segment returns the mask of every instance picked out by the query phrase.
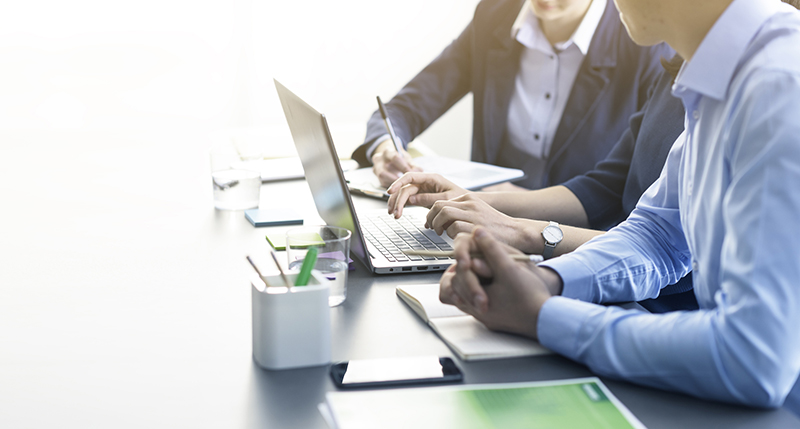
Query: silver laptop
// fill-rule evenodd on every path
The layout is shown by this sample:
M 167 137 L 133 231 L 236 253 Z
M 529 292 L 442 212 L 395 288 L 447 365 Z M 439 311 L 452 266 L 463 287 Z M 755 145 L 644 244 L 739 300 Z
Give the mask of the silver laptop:
M 444 234 L 440 237 L 432 230 L 424 228 L 427 209 L 418 207 L 405 208 L 402 218 L 397 220 L 384 209 L 366 211 L 356 214 L 325 116 L 316 110 L 275 80 L 276 88 L 298 153 L 319 214 L 328 225 L 342 227 L 352 231 L 351 253 L 374 273 L 381 274 L 444 270 L 455 261 L 449 258 L 426 257 L 407 255 L 402 251 L 409 249 L 452 250 L 452 240 Z

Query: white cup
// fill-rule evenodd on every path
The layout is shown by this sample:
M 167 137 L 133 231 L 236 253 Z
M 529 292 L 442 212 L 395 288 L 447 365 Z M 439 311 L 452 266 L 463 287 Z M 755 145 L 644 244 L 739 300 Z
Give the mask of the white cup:
M 253 357 L 257 364 L 266 369 L 275 370 L 325 365 L 331 362 L 331 333 L 330 308 L 328 304 L 329 284 L 326 278 L 317 271 L 312 271 L 311 277 L 307 286 L 287 287 L 265 287 L 264 281 L 255 274 L 251 279 Z M 273 285 L 285 285 L 280 275 L 264 277 L 267 283 Z M 287 274 L 289 281 L 293 283 L 298 274 Z

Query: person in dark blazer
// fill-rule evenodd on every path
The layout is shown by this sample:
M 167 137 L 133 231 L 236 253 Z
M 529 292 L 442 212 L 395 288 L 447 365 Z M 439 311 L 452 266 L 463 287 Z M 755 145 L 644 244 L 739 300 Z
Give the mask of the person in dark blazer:
M 428 217 L 428 225 L 440 233 L 446 231 L 452 238 L 462 232 L 471 232 L 475 225 L 485 226 L 499 239 L 527 253 L 542 253 L 545 247 L 543 231 L 553 220 L 559 224 L 563 238 L 554 248 L 553 256 L 565 254 L 627 218 L 644 192 L 659 176 L 673 143 L 683 130 L 685 113 L 680 100 L 671 94 L 671 85 L 683 61 L 677 54 L 672 60 L 663 62 L 666 69 L 650 90 L 650 95 L 643 109 L 630 117 L 629 126 L 607 157 L 587 173 L 573 178 L 558 186 L 523 193 L 491 192 L 467 192 L 438 175 L 422 173 L 409 173 L 390 186 L 389 211 L 399 217 L 406 202 L 433 208 Z M 693 291 L 691 273 L 675 284 L 663 288 L 657 298 L 639 302 L 642 306 L 654 313 L 697 309 L 698 305 Z
M 639 47 L 630 40 L 611 0 L 564 0 L 555 3 L 524 0 L 484 0 L 478 4 L 472 21 L 455 41 L 405 86 L 385 107 L 404 147 L 469 92 L 473 94 L 473 130 L 471 160 L 522 169 L 527 177 L 515 183 L 523 188 L 534 189 L 560 183 L 588 171 L 607 154 L 627 125 L 627 117 L 641 109 L 647 97 L 647 90 L 659 75 L 661 57 L 670 58 L 673 52 L 664 44 L 653 47 Z M 528 24 L 532 18 L 546 34 L 552 54 L 538 57 L 548 61 L 561 61 L 560 68 L 569 68 L 569 58 L 562 58 L 564 42 L 574 41 L 579 46 L 579 36 L 586 37 L 588 27 L 590 43 L 583 43 L 586 52 L 577 64 L 571 60 L 576 72 L 567 88 L 534 88 L 529 94 L 534 100 L 518 100 L 526 79 L 522 71 L 542 65 L 530 60 L 531 47 L 522 45 L 519 31 L 512 36 L 512 31 L 524 26 L 526 9 L 532 9 L 535 17 L 527 16 Z M 397 154 L 390 141 L 380 113 L 376 111 L 369 120 L 365 142 L 351 156 L 363 166 L 374 164 L 374 171 L 386 187 L 403 172 L 415 170 L 407 153 Z M 569 33 L 550 37 L 547 30 L 564 24 L 563 12 L 540 9 L 547 7 L 585 7 Z M 526 103 L 541 103 L 529 113 L 534 121 L 545 114 L 561 120 L 546 122 L 525 136 L 524 112 L 514 111 Z M 562 110 L 547 107 L 548 102 L 558 105 L 550 96 L 555 91 L 559 92 Z M 509 129 L 510 118 L 517 118 L 517 132 Z

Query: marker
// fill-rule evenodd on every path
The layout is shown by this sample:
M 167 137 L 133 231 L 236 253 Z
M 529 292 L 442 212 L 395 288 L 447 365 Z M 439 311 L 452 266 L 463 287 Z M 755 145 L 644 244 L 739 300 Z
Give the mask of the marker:
M 318 254 L 318 248 L 315 246 L 311 246 L 308 250 L 303 261 L 300 271 L 296 278 L 295 286 L 306 286 L 310 278 L 311 272 L 316 262 Z

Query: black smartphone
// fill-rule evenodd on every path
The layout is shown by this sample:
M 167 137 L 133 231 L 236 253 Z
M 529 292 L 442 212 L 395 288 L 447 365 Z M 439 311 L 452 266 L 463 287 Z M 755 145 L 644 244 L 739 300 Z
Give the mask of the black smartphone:
M 463 377 L 462 373 L 450 357 L 424 356 L 420 357 L 356 360 L 331 364 L 330 374 L 335 384 L 340 388 L 357 387 L 373 387 L 412 384 L 445 383 L 461 381 Z

